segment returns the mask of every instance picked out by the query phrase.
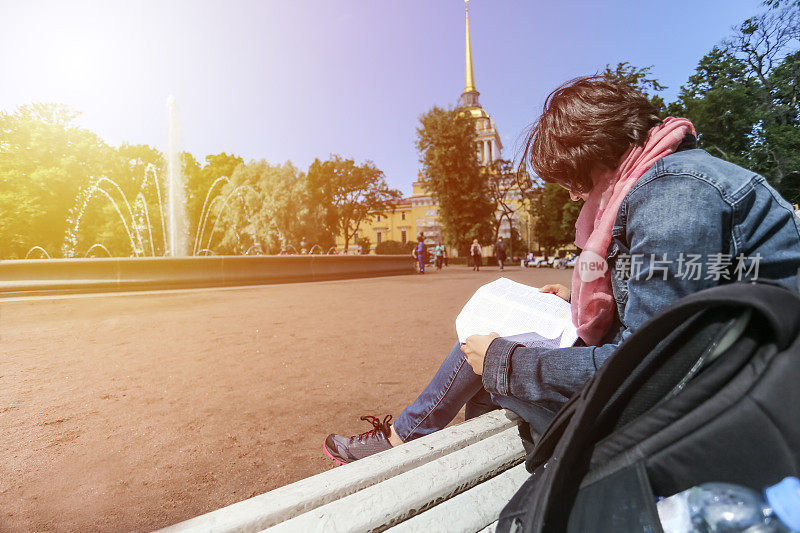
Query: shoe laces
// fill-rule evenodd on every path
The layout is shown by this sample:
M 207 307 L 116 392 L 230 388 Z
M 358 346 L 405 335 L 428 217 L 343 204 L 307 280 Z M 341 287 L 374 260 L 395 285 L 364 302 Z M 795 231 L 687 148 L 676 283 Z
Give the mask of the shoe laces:
M 363 439 L 376 436 L 379 431 L 388 439 L 388 423 L 392 420 L 392 415 L 387 415 L 382 422 L 379 418 L 368 415 L 360 417 L 361 420 L 369 422 L 373 425 L 373 429 L 367 431 L 361 434 L 356 437 L 358 440 L 363 442 Z

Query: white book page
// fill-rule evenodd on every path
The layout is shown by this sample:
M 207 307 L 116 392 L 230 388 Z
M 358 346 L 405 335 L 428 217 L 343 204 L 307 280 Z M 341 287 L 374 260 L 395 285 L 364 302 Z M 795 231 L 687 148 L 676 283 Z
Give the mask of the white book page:
M 578 337 L 572 324 L 570 304 L 552 294 L 539 292 L 538 288 L 518 283 L 506 278 L 501 278 L 479 288 L 466 304 L 456 319 L 456 329 L 460 343 L 464 343 L 467 337 L 476 334 L 487 334 L 495 332 L 504 337 L 531 334 L 537 345 L 548 338 L 553 347 L 571 346 Z

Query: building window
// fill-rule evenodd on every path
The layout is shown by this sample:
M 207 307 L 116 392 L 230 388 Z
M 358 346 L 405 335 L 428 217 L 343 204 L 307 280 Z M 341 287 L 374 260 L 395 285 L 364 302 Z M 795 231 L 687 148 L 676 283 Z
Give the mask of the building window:
M 353 235 L 353 237 L 354 241 L 358 241 L 358 231 L 355 231 Z
M 380 222 L 381 220 L 381 214 L 377 214 L 376 219 L 377 222 Z
M 403 245 L 405 245 L 407 241 L 407 233 L 405 229 L 401 230 L 401 241 Z
M 406 214 L 407 213 L 403 212 L 401 214 L 401 220 L 406 220 Z
M 376 243 L 379 244 L 382 242 L 382 234 L 379 230 L 377 233 L 376 239 Z

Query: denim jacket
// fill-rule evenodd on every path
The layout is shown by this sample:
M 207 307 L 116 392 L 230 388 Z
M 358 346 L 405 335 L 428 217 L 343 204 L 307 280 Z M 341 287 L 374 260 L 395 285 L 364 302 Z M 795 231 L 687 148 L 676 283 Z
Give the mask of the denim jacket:
M 624 198 L 616 218 L 606 258 L 611 274 L 613 294 L 617 303 L 616 324 L 600 346 L 578 346 L 556 349 L 529 348 L 502 338 L 494 339 L 486 353 L 482 380 L 487 391 L 536 403 L 555 412 L 573 395 L 632 333 L 649 319 L 682 297 L 719 284 L 758 277 L 776 280 L 796 289 L 800 264 L 800 221 L 789 204 L 761 176 L 698 149 L 675 152 L 660 160 L 639 179 Z

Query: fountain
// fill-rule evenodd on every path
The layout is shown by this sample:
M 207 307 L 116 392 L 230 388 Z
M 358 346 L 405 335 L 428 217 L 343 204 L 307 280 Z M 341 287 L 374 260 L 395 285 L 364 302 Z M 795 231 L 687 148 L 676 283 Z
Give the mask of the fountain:
M 45 258 L 50 259 L 50 256 L 46 250 L 40 246 L 33 246 L 27 253 L 25 257 L 26 260 L 30 258 L 31 254 L 37 252 L 40 254 L 40 258 Z
M 67 258 L 75 257 L 77 253 L 78 235 L 83 217 L 91 201 L 99 195 L 103 197 L 111 203 L 117 214 L 127 237 L 134 257 L 140 257 L 146 255 L 146 250 L 149 244 L 150 255 L 156 255 L 149 210 L 145 197 L 148 184 L 152 184 L 157 196 L 163 240 L 163 251 L 167 252 L 167 241 L 159 182 L 153 165 L 148 165 L 145 169 L 139 192 L 135 198 L 133 206 L 117 183 L 106 177 L 96 178 L 89 187 L 81 191 L 76 199 L 76 203 L 69 213 L 67 230 L 62 251 L 63 256 Z M 117 199 L 122 200 L 118 204 Z
M 186 208 L 185 187 L 183 181 L 179 148 L 180 140 L 180 129 L 178 119 L 178 111 L 175 97 L 171 95 L 167 100 L 169 130 L 168 131 L 167 160 L 168 237 L 168 254 L 174 257 L 189 255 L 186 243 Z
M 220 198 L 218 195 L 209 203 L 212 194 L 218 183 L 225 183 L 230 184 L 230 180 L 225 176 L 218 178 L 213 182 L 208 191 L 202 207 L 197 229 L 195 233 L 195 240 L 193 248 L 193 255 L 198 255 L 202 252 L 199 248 L 202 243 L 203 235 L 205 231 L 206 220 L 211 209 Z
M 104 245 L 99 243 L 95 243 L 90 247 L 84 255 L 84 258 L 88 258 L 90 254 L 91 253 L 96 249 L 101 249 L 106 252 L 106 253 L 108 257 L 112 257 L 111 253 Z
M 137 195 L 132 205 L 117 182 L 105 177 L 97 178 L 77 196 L 75 206 L 70 210 L 69 223 L 62 252 L 64 257 L 77 257 L 78 234 L 83 217 L 91 201 L 98 197 L 104 198 L 113 206 L 130 245 L 133 257 L 155 256 L 160 255 L 173 256 L 170 242 L 182 242 L 185 231 L 178 231 L 176 227 L 169 227 L 162 204 L 161 190 L 155 167 L 148 164 Z M 209 189 L 202 207 L 191 253 L 182 255 L 200 255 L 217 254 L 211 248 L 212 241 L 220 226 L 224 212 L 231 206 L 231 201 L 235 197 L 243 203 L 246 213 L 248 206 L 244 196 L 245 192 L 253 193 L 260 199 L 260 193 L 248 185 L 241 185 L 232 189 L 229 193 L 222 195 L 219 184 L 230 184 L 228 177 L 221 177 L 214 181 Z M 150 186 L 154 191 L 158 209 L 156 220 L 161 227 L 161 242 L 157 242 L 153 235 L 153 222 L 145 194 Z M 34 247 L 28 252 L 28 256 L 36 252 L 49 258 L 47 252 L 39 247 Z M 213 223 L 207 235 L 207 229 L 212 217 Z M 112 255 L 105 246 L 100 245 L 111 257 Z M 256 242 L 256 235 L 252 235 L 252 240 Z M 95 243 L 90 250 L 99 246 Z M 177 241 L 171 240 L 176 234 Z M 176 250 L 182 249 L 179 245 Z
M 314 244 L 308 250 L 305 238 L 299 244 L 301 252 L 279 231 L 277 236 L 281 244 L 281 254 L 296 257 L 264 257 L 263 244 L 250 221 L 253 217 L 253 206 L 265 204 L 260 192 L 247 184 L 236 185 L 227 177 L 220 177 L 211 184 L 202 206 L 192 247 L 188 241 L 185 187 L 179 150 L 180 132 L 176 99 L 171 95 L 167 101 L 169 120 L 165 178 L 162 183 L 155 165 L 149 164 L 144 167 L 142 175 L 128 176 L 122 186 L 106 175 L 97 177 L 80 190 L 66 220 L 67 226 L 61 251 L 62 258 L 53 259 L 42 246 L 33 246 L 22 260 L 0 261 L 0 295 L 75 292 L 116 291 L 184 287 L 211 287 L 265 283 L 278 283 L 406 273 L 411 271 L 407 258 L 362 258 L 357 261 L 328 257 L 338 251 L 334 245 L 324 255 L 322 245 Z M 93 241 L 80 231 L 90 203 L 96 199 L 109 203 L 112 219 L 103 231 L 110 231 L 130 246 L 130 257 L 116 257 L 127 250 L 111 249 L 101 242 L 94 242 L 82 254 L 77 249 Z M 245 255 L 229 256 L 219 255 L 211 246 L 228 221 L 234 224 L 227 236 L 236 240 L 232 249 Z M 236 216 L 224 218 L 225 212 L 241 201 L 245 210 Z M 137 191 L 131 201 L 126 192 Z
M 238 197 L 243 203 L 246 211 L 247 209 L 247 204 L 242 194 L 244 191 L 250 191 L 260 198 L 260 194 L 250 186 L 245 184 L 236 187 L 223 199 L 222 204 L 218 212 L 207 241 L 205 248 L 210 249 L 212 240 L 225 209 L 229 206 L 229 202 L 233 197 L 238 195 Z M 202 212 L 196 235 L 198 235 L 202 246 L 202 240 L 205 230 L 205 223 L 212 207 L 216 204 L 218 200 L 223 197 L 217 196 L 207 207 L 208 211 L 203 218 Z M 239 236 L 237 232 L 236 236 L 238 241 Z
M 225 210 L 230 208 L 231 202 L 235 197 L 242 202 L 246 213 L 250 210 L 244 193 L 252 193 L 261 201 L 260 193 L 248 185 L 239 185 L 228 191 L 224 186 L 233 187 L 230 179 L 224 176 L 216 179 L 210 186 L 203 203 L 191 250 L 187 242 L 186 194 L 179 148 L 180 136 L 177 105 L 174 95 L 167 98 L 168 120 L 168 143 L 166 155 L 166 211 L 162 202 L 161 185 L 155 167 L 151 164 L 147 165 L 138 193 L 132 205 L 119 184 L 105 176 L 98 177 L 87 187 L 81 190 L 68 216 L 68 227 L 62 249 L 63 258 L 77 257 L 78 234 L 82 219 L 90 202 L 96 197 L 102 197 L 112 204 L 130 244 L 132 257 L 141 257 L 162 255 L 175 257 L 216 254 L 212 248 L 212 241 L 217 232 Z M 153 227 L 146 195 L 148 185 L 152 187 L 151 196 L 157 198 L 158 216 L 155 220 L 161 227 L 162 242 L 156 243 L 153 236 Z M 37 252 L 49 258 L 46 251 L 33 247 L 27 255 Z M 249 255 L 258 238 L 252 234 L 253 245 L 244 255 Z M 209 220 L 213 218 L 213 223 L 207 236 Z M 113 255 L 103 246 L 109 256 Z M 240 237 L 237 232 L 236 237 L 238 243 Z
M 153 234 L 153 226 L 145 194 L 149 183 L 154 187 L 158 203 L 159 219 L 163 241 L 163 254 L 176 257 L 189 255 L 186 243 L 186 211 L 185 186 L 183 182 L 179 147 L 180 141 L 180 132 L 177 103 L 174 95 L 167 98 L 168 120 L 168 141 L 166 157 L 167 214 L 165 218 L 160 185 L 155 168 L 151 163 L 145 169 L 139 192 L 134 200 L 133 207 L 118 184 L 105 176 L 95 179 L 89 187 L 81 191 L 76 199 L 76 205 L 70 210 L 67 230 L 62 251 L 63 257 L 75 257 L 81 221 L 90 202 L 96 195 L 102 195 L 113 205 L 128 238 L 134 258 L 145 256 L 148 244 L 151 256 L 157 255 Z M 116 200 L 122 199 L 124 210 Z M 109 256 L 113 255 L 101 245 Z
M 153 164 L 146 165 L 140 174 L 127 176 L 119 183 L 107 176 L 96 177 L 78 193 L 66 219 L 67 226 L 61 251 L 62 259 L 55 259 L 41 246 L 33 246 L 22 260 L 0 261 L 0 297 L 15 294 L 64 293 L 172 288 L 211 287 L 335 279 L 373 275 L 391 275 L 411 272 L 407 258 L 344 258 L 330 257 L 338 251 L 334 245 L 324 255 L 322 245 L 312 244 L 309 250 L 306 239 L 299 242 L 300 251 L 278 230 L 277 237 L 281 244 L 281 254 L 294 257 L 266 257 L 262 246 L 273 246 L 274 237 L 258 238 L 253 222 L 255 205 L 264 205 L 264 199 L 258 190 L 246 184 L 237 185 L 227 177 L 219 177 L 210 186 L 203 203 L 192 245 L 187 230 L 186 195 L 179 148 L 180 134 L 177 105 L 174 96 L 167 100 L 169 120 L 165 175 Z M 111 220 L 104 219 L 99 234 L 111 233 L 118 248 L 94 240 L 81 228 L 98 213 L 87 209 L 95 199 L 105 203 L 101 208 L 111 215 Z M 218 255 L 211 243 L 221 235 L 224 248 L 241 255 L 232 256 Z M 243 203 L 243 211 L 224 217 L 238 202 Z

